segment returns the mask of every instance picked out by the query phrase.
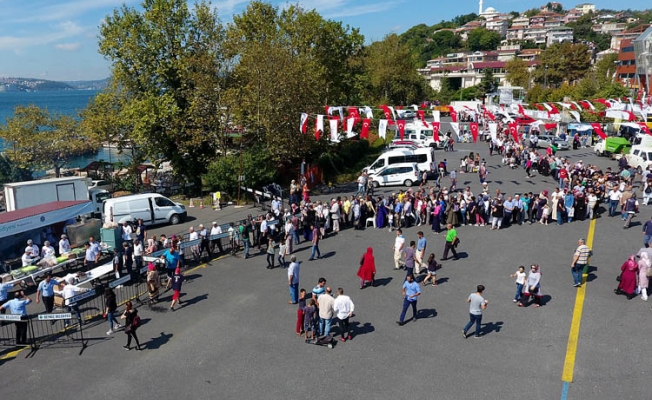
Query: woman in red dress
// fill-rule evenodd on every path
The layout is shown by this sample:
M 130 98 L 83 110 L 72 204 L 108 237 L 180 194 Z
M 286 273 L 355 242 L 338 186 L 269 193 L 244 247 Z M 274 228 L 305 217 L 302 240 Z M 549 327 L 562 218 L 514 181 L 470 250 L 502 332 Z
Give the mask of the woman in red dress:
M 635 292 L 637 285 L 637 281 L 638 265 L 635 260 L 635 256 L 631 255 L 627 261 L 621 266 L 621 271 L 620 282 L 617 289 L 615 289 L 615 294 L 621 294 L 626 295 L 630 299 L 636 296 Z
M 374 278 L 376 271 L 375 262 L 373 254 L 373 249 L 369 246 L 366 253 L 362 256 L 359 269 L 357 275 L 361 280 L 360 289 L 364 289 L 366 282 L 371 282 L 371 285 L 374 286 Z

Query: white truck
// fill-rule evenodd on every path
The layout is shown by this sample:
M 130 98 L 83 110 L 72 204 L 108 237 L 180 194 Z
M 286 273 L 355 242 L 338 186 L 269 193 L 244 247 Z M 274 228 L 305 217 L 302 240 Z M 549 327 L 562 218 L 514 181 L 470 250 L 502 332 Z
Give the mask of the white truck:
M 93 216 L 98 217 L 101 215 L 103 202 L 111 196 L 105 189 L 89 189 L 89 179 L 85 177 L 65 177 L 63 178 L 56 178 L 4 184 L 4 189 L 6 208 L 8 212 L 38 205 L 60 201 L 83 200 L 90 200 L 93 204 Z
M 405 126 L 405 140 L 409 140 L 420 144 L 426 147 L 441 148 L 445 147 L 445 142 L 446 141 L 442 140 L 442 135 L 440 131 L 439 135 L 440 141 L 435 141 L 434 136 L 433 129 L 429 127 L 425 127 L 421 121 L 417 121 L 419 122 L 407 123 Z

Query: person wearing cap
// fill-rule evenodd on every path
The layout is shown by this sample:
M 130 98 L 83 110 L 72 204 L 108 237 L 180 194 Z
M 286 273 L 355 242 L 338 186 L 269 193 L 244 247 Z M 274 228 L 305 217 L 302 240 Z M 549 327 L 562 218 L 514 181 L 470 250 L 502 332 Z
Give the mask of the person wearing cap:
M 205 250 L 207 257 L 211 258 L 210 257 L 211 253 L 209 247 L 210 242 L 209 237 L 209 233 L 208 229 L 205 228 L 203 224 L 200 224 L 199 227 L 200 247 L 199 250 L 200 259 L 201 257 Z
M 0 282 L 0 307 L 5 304 L 8 300 L 8 290 L 13 288 L 15 286 L 20 284 L 15 282 L 4 283 Z M 0 308 L 0 312 L 1 314 L 5 314 L 6 310 L 2 308 Z
M 122 239 L 123 241 L 132 242 L 132 236 L 133 230 L 130 224 L 126 222 L 122 224 Z
M 93 269 L 99 259 L 100 253 L 97 246 L 90 242 L 85 242 L 85 252 L 84 265 L 86 271 Z
M 32 251 L 31 247 L 26 247 L 23 255 L 21 258 L 22 263 L 22 267 L 31 266 L 35 260 L 36 259 L 32 257 Z
M 62 234 L 61 236 L 61 240 L 59 242 L 59 255 L 62 255 L 71 251 L 71 246 L 66 234 Z
M 17 291 L 15 294 L 13 299 L 3 304 L 0 308 L 4 314 L 4 310 L 8 309 L 12 315 L 20 315 L 24 317 L 27 316 L 26 306 L 31 303 L 31 299 L 25 295 L 23 291 Z M 22 345 L 27 344 L 27 323 L 23 321 L 15 321 L 16 329 L 16 345 Z
M 40 253 L 40 251 L 37 245 L 34 244 L 32 239 L 29 239 L 27 242 L 27 248 L 31 249 L 30 250 L 30 256 L 33 258 L 35 258 L 39 257 Z
M 42 246 L 41 254 L 41 258 L 52 257 L 50 256 L 55 256 L 55 249 L 51 246 L 50 242 L 46 240 L 43 247 Z
M 211 240 L 210 241 L 211 248 L 210 252 L 211 256 L 216 254 L 216 248 L 219 249 L 219 253 L 223 252 L 222 244 L 221 243 L 221 239 L 214 237 L 220 234 L 222 234 L 222 230 L 221 228 L 216 221 L 212 221 L 212 227 L 210 233 Z
M 52 278 L 52 273 L 47 273 L 44 280 L 40 282 L 37 289 L 36 298 L 36 303 L 39 304 L 42 296 L 43 302 L 45 307 L 46 313 L 51 313 L 54 307 L 54 288 L 61 283 L 57 280 Z

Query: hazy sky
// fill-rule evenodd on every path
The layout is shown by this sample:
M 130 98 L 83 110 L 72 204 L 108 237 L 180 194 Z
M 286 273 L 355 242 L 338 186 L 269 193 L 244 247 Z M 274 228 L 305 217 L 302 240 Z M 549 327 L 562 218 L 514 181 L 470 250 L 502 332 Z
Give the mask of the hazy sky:
M 15 76 L 63 80 L 81 80 L 100 79 L 108 76 L 110 65 L 97 52 L 98 27 L 105 16 L 124 3 L 139 8 L 141 0 L 0 0 L 0 76 Z M 443 0 L 300 0 L 299 3 L 308 9 L 315 9 L 328 19 L 339 20 L 351 26 L 360 28 L 368 42 L 381 39 L 387 34 L 393 32 L 401 33 L 413 26 L 422 23 L 430 25 L 459 15 L 478 11 L 478 1 L 468 0 L 447 1 Z M 521 11 L 542 5 L 545 1 L 517 0 L 486 0 L 483 7 L 495 7 L 499 12 Z M 233 15 L 244 11 L 249 0 L 223 0 L 212 2 L 224 23 L 230 22 Z M 622 0 L 617 2 L 601 0 L 593 2 L 598 8 L 639 9 L 647 2 L 637 0 Z M 270 0 L 274 4 L 284 6 L 288 1 Z M 567 9 L 576 5 L 563 3 Z

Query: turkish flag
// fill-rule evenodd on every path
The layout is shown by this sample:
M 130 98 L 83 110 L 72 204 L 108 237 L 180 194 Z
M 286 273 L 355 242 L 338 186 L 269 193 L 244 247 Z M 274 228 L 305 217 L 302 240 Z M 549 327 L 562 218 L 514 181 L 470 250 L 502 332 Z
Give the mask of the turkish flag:
M 306 113 L 301 113 L 300 130 L 301 133 L 306 134 L 307 132 L 308 114 Z
M 607 136 L 602 129 L 599 123 L 592 123 L 589 125 L 591 125 L 595 133 L 602 139 L 606 139 L 607 137 Z
M 636 120 L 636 118 L 634 114 L 630 111 L 625 111 L 628 115 L 628 121 L 630 122 Z
M 402 140 L 404 139 L 405 129 L 405 120 L 398 120 L 396 123 L 398 127 L 398 130 L 400 135 L 400 139 Z
M 611 103 L 607 101 L 607 100 L 603 98 L 598 98 L 600 99 L 594 99 L 594 102 L 598 102 L 602 104 L 607 108 L 609 108 L 611 107 Z
M 556 106 L 552 103 L 548 103 L 548 104 L 551 108 L 551 109 L 550 113 L 553 114 L 560 114 L 560 113 Z
M 433 122 L 432 124 L 433 132 L 433 136 L 434 140 L 438 142 L 439 140 L 440 122 Z
M 642 131 L 648 134 L 652 135 L 652 133 L 645 122 L 639 122 L 636 124 L 638 124 Z
M 380 105 L 379 108 L 381 108 L 385 116 L 385 117 L 388 121 L 392 121 L 393 120 L 391 111 L 387 105 Z
M 519 143 L 519 137 L 517 123 L 515 122 L 508 124 L 509 130 L 513 137 L 516 143 Z
M 470 128 L 472 135 L 474 144 L 477 140 L 478 134 L 478 130 L 479 128 L 478 123 L 470 123 Z
M 457 122 L 457 114 L 455 110 L 452 106 L 448 106 L 449 112 L 452 119 L 452 122 Z
M 419 117 L 423 124 L 426 128 L 429 127 L 425 120 L 425 111 L 421 110 L 418 110 L 417 113 Z
M 518 110 L 519 114 L 524 115 L 525 115 L 525 111 L 522 105 L 518 104 Z
M 536 107 L 541 111 L 546 111 L 545 107 L 544 107 L 540 104 L 535 104 L 535 108 Z
M 349 118 L 354 118 L 354 125 L 355 125 L 360 122 L 360 117 L 358 109 L 355 107 L 350 107 L 348 108 Z
M 363 119 L 361 132 L 360 134 L 360 138 L 368 139 L 368 134 L 371 122 L 371 120 L 366 118 L 364 119 Z
M 551 130 L 557 127 L 557 124 L 555 123 L 544 123 L 544 126 L 545 130 Z
M 490 112 L 485 110 L 485 114 L 487 118 L 488 117 L 491 121 L 495 121 L 496 117 Z

